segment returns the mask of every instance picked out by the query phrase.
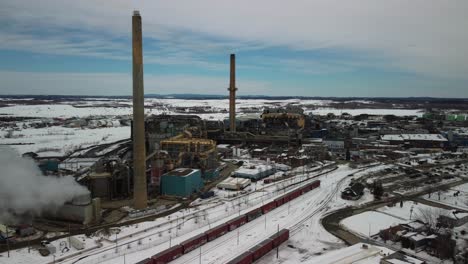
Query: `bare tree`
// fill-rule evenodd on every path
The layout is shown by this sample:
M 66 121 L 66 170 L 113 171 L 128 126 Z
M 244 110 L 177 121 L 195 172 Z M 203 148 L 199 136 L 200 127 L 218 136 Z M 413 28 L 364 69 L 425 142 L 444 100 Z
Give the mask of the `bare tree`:
M 438 208 L 420 208 L 416 214 L 415 215 L 415 219 L 420 221 L 428 225 L 428 227 L 434 230 L 437 229 L 438 220 L 441 215 L 445 215 L 444 216 L 448 215 L 446 211 L 442 209 Z

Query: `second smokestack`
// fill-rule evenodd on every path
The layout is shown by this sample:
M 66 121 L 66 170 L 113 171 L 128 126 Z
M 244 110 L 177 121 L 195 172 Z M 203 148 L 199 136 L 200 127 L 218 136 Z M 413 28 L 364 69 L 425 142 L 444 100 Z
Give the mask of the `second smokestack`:
M 231 133 L 236 131 L 236 105 L 235 107 L 236 101 L 236 93 L 237 87 L 236 89 L 235 62 L 235 54 L 231 54 L 230 57 L 230 85 L 228 90 L 230 91 L 229 102 L 229 111 L 230 129 Z

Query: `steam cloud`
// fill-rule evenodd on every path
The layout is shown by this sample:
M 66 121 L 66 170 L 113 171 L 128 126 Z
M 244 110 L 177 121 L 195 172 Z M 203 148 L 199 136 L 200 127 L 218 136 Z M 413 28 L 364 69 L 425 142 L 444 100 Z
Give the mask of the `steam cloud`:
M 75 196 L 90 193 L 86 188 L 78 184 L 72 176 L 61 177 L 49 176 L 44 176 L 39 169 L 33 160 L 19 156 L 18 153 L 9 147 L 0 147 L 0 223 L 12 223 L 17 222 L 18 216 L 27 215 L 33 216 L 39 215 L 44 211 L 50 211 L 58 208 L 66 202 L 72 200 Z

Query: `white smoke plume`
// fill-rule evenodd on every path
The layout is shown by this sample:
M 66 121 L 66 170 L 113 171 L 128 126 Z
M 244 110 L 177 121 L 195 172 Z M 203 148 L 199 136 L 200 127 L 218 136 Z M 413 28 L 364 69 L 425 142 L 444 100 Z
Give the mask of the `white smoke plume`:
M 27 215 L 32 216 L 40 216 L 42 212 L 57 209 L 66 202 L 71 201 L 75 196 L 90 193 L 86 188 L 78 184 L 72 176 L 61 177 L 51 176 L 44 176 L 32 159 L 22 157 L 15 151 L 9 147 L 0 146 L 0 223 L 13 223 L 17 222 L 19 216 Z

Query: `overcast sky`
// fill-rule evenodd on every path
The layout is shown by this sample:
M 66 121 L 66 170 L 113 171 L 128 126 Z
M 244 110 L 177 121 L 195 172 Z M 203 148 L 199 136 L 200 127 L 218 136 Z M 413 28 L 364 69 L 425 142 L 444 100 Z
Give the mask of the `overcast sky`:
M 316 96 L 397 96 L 468 97 L 468 15 L 468 0 L 353 0 L 299 0 L 293 1 L 271 0 L 242 0 L 234 1 L 212 0 L 161 1 L 153 0 L 5 0 L 0 2 L 0 94 L 130 95 L 131 91 L 131 17 L 134 9 L 140 10 L 143 22 L 145 74 L 145 92 L 160 94 L 183 93 L 226 94 L 229 81 L 229 53 L 236 53 L 237 67 L 237 85 L 241 94 Z

